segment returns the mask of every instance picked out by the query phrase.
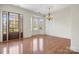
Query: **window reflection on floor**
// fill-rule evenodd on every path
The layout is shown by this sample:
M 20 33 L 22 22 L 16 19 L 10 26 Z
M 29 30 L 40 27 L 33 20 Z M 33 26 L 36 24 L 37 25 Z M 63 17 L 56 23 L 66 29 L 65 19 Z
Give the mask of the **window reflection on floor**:
M 12 46 L 9 48 L 9 52 L 10 54 L 14 54 L 17 53 L 15 54 L 19 53 L 19 46 L 17 45 L 16 46 Z
M 3 49 L 2 53 L 5 54 L 9 54 L 7 53 L 12 54 L 24 53 L 23 52 L 23 44 L 19 43 L 21 44 L 17 43 L 19 44 L 9 46 L 7 43 L 6 47 L 3 47 Z
M 33 52 L 38 51 L 38 39 L 36 38 L 34 38 L 33 43 Z
M 33 52 L 42 51 L 43 51 L 44 47 L 43 48 L 44 41 L 43 43 L 43 38 L 34 38 L 33 41 Z
M 19 52 L 22 53 L 23 53 L 23 44 L 21 42 L 20 47 L 20 48 Z
M 43 51 L 44 47 L 43 46 L 44 42 L 43 41 L 44 39 L 43 38 L 39 38 L 39 47 L 40 51 Z
M 7 54 L 7 47 L 4 47 L 3 50 L 3 54 Z

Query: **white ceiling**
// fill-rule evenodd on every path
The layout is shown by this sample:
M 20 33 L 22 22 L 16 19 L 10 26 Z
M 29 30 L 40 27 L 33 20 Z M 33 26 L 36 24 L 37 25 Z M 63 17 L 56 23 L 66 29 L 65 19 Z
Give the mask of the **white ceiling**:
M 14 4 L 17 6 L 30 10 L 35 12 L 38 13 L 40 12 L 42 14 L 47 14 L 48 12 L 48 8 L 51 8 L 51 12 L 52 12 L 65 8 L 69 6 L 69 4 Z

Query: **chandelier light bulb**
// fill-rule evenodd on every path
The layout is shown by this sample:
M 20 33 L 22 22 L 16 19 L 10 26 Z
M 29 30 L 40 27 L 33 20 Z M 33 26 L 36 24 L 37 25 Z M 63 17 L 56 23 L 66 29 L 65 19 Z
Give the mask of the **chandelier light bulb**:
M 47 17 L 46 15 L 46 19 L 50 20 L 49 21 L 53 19 L 53 17 L 50 12 L 50 7 L 49 10 Z

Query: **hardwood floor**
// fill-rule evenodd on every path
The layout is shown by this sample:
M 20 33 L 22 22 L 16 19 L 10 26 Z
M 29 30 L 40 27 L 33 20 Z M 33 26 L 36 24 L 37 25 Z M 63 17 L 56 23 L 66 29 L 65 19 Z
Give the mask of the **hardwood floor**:
M 16 39 L 18 40 L 11 40 L 7 42 L 0 43 L 0 54 L 77 54 L 77 52 L 72 51 L 69 49 L 70 45 L 70 40 L 68 39 L 56 37 L 52 36 L 54 37 L 46 35 L 45 35 L 34 35 L 36 36 L 32 36 L 32 37 L 21 40 Z

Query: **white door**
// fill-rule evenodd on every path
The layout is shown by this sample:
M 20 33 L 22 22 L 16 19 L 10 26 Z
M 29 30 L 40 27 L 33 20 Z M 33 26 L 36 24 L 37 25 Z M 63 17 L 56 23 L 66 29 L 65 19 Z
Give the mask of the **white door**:
M 43 34 L 45 33 L 45 20 L 43 18 L 39 17 L 34 17 L 33 15 L 32 20 L 32 35 Z

